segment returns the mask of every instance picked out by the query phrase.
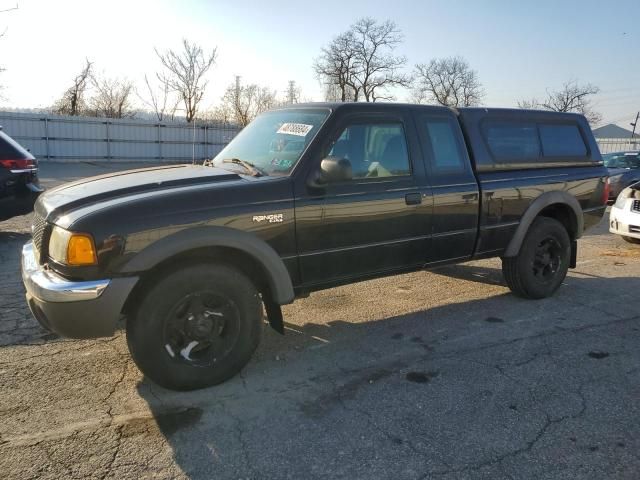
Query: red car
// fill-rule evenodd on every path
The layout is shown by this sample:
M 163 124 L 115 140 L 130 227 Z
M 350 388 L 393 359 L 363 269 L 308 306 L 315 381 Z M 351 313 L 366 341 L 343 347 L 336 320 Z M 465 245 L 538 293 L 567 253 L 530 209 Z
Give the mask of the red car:
M 43 190 L 40 186 L 38 180 L 38 164 L 36 159 L 31 153 L 2 131 L 0 126 L 0 220 L 5 220 L 14 216 L 23 215 L 32 211 L 34 203 L 38 196 Z

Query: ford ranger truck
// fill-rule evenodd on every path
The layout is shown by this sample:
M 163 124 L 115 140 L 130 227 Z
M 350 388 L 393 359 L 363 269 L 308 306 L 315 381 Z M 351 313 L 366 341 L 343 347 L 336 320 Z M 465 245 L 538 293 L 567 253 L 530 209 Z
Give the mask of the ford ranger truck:
M 578 239 L 602 218 L 608 197 L 607 172 L 587 121 L 579 114 L 487 108 L 450 108 L 418 105 L 346 103 L 342 104 L 300 104 L 270 111 L 257 117 L 214 158 L 201 165 L 173 165 L 118 172 L 77 181 L 46 191 L 35 204 L 33 239 L 22 248 L 22 272 L 28 306 L 42 326 L 60 335 L 75 338 L 112 336 L 123 318 L 129 350 L 138 367 L 150 380 L 170 389 L 188 390 L 210 386 L 228 380 L 247 364 L 260 340 L 264 316 L 275 330 L 284 333 L 281 307 L 314 291 L 374 278 L 487 257 L 500 257 L 506 283 L 516 296 L 537 300 L 553 295 L 576 260 Z

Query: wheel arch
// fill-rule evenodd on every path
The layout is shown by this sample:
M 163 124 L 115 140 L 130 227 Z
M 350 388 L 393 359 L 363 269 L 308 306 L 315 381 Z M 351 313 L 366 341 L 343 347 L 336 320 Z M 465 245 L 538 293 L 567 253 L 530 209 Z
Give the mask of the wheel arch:
M 199 261 L 203 259 L 227 264 L 238 268 L 257 284 L 259 290 L 277 305 L 290 304 L 294 298 L 293 286 L 287 269 L 282 260 L 272 247 L 259 238 L 249 233 L 225 227 L 211 226 L 182 230 L 166 237 L 144 248 L 125 264 L 119 273 L 128 274 L 139 274 L 141 278 L 129 298 L 135 298 L 158 273 Z M 128 299 L 123 310 L 129 307 L 132 302 Z
M 572 242 L 580 238 L 584 230 L 584 220 L 582 208 L 575 197 L 564 191 L 553 191 L 544 193 L 532 202 L 522 216 L 520 223 L 514 235 L 508 245 L 503 256 L 506 257 L 512 257 L 517 256 L 526 235 L 533 221 L 539 216 L 543 216 L 556 219 L 565 226 Z

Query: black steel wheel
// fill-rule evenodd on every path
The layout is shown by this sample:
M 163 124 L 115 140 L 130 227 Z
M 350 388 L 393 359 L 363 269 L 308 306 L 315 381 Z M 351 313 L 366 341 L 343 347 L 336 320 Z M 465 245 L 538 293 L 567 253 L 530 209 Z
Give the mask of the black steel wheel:
M 146 293 L 133 317 L 127 322 L 127 341 L 132 357 L 142 372 L 154 382 L 171 389 L 186 390 L 202 388 L 220 383 L 236 374 L 249 360 L 259 342 L 262 326 L 262 305 L 256 288 L 244 274 L 232 267 L 208 264 L 185 268 L 171 273 L 155 285 Z
M 548 282 L 554 279 L 561 266 L 563 249 L 559 242 L 554 237 L 547 237 L 538 244 L 535 249 L 533 265 L 532 268 L 534 276 L 541 282 Z
M 524 298 L 537 299 L 549 297 L 559 288 L 566 276 L 568 270 L 571 253 L 571 240 L 565 227 L 558 221 L 552 218 L 538 217 L 531 225 L 517 256 L 513 257 L 503 257 L 502 262 L 502 270 L 507 284 L 514 294 Z

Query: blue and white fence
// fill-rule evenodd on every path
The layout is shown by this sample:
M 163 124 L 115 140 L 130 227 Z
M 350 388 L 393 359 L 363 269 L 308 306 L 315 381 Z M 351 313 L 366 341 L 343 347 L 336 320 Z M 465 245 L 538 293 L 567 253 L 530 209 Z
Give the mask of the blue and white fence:
M 133 119 L 114 119 L 87 117 L 76 117 L 42 114 L 6 112 L 0 111 L 0 124 L 5 132 L 29 150 L 41 161 L 95 161 L 136 162 L 145 161 L 157 163 L 164 162 L 176 163 L 198 161 L 214 157 L 240 130 L 239 126 L 227 124 L 192 124 L 173 122 L 157 122 Z

